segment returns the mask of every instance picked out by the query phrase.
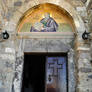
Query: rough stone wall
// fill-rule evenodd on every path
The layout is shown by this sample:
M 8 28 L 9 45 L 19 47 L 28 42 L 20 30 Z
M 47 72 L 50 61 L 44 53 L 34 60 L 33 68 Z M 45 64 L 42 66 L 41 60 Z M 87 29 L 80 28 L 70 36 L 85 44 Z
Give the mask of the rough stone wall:
M 27 7 L 31 7 L 39 3 L 44 3 L 45 0 L 31 0 L 31 3 L 30 0 L 0 0 L 0 32 L 6 30 L 9 32 L 10 36 L 11 37 L 7 40 L 2 42 L 0 42 L 0 92 L 12 92 L 12 84 L 14 76 L 16 72 L 15 66 L 16 56 L 16 52 L 19 50 L 19 57 L 22 57 L 21 49 L 21 45 L 19 49 L 16 47 L 17 46 L 15 32 L 16 34 L 16 26 L 18 22 L 15 22 L 15 20 L 19 20 L 19 16 L 22 16 L 24 14 L 24 10 L 27 11 Z M 83 29 L 80 29 L 79 31 L 75 45 L 76 53 L 75 52 L 76 56 L 75 60 L 76 62 L 76 80 L 77 78 L 76 92 L 92 92 L 92 86 L 91 88 L 92 82 L 92 64 L 90 63 L 90 59 L 92 59 L 92 57 L 90 57 L 90 48 L 89 43 L 91 42 L 85 43 L 81 38 L 81 32 L 79 32 Z M 56 0 L 51 0 L 53 1 L 48 0 L 45 2 L 55 2 L 56 4 L 62 1 L 67 1 L 72 6 L 73 6 L 79 16 L 81 16 L 82 19 L 85 25 L 87 31 L 90 30 L 91 30 L 92 20 L 92 12 L 90 12 L 91 10 L 90 0 Z M 25 7 L 20 8 L 22 7 L 20 6 L 24 6 Z M 15 15 L 17 17 L 12 17 Z M 21 11 L 19 9 L 21 8 Z
M 78 51 L 79 54 L 77 56 L 77 61 L 78 67 L 77 65 L 78 72 L 77 70 L 78 76 L 77 77 L 78 83 L 77 88 L 77 92 L 92 92 L 92 87 L 91 89 L 92 81 L 92 66 L 90 62 L 90 55 L 89 51 L 85 51 L 87 50 L 83 51 L 85 50 L 81 51 Z
M 15 63 L 15 48 L 14 41 L 12 40 L 8 40 L 4 42 L 0 42 L 0 92 L 11 92 L 12 87 L 12 83 L 14 75 Z

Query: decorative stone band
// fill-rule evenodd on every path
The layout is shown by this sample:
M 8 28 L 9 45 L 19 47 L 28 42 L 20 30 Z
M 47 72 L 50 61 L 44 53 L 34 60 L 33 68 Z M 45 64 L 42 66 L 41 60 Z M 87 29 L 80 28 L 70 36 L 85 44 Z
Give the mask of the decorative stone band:
M 82 51 L 80 50 L 85 51 L 90 51 L 90 48 L 84 47 L 79 47 L 78 46 L 77 51 Z
M 69 39 L 72 38 L 70 39 L 74 38 L 74 33 L 72 32 L 26 32 L 22 33 L 23 32 L 19 33 L 18 33 L 17 37 L 20 39 L 24 38 L 24 39 L 37 38 L 67 38 Z

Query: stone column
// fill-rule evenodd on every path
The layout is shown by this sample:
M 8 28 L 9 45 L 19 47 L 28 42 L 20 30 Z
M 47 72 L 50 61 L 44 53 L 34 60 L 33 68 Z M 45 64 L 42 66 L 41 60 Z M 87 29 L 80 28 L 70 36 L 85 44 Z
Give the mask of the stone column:
M 77 80 L 77 87 L 76 92 L 92 92 L 92 64 L 90 62 L 91 57 L 90 56 L 90 50 L 89 43 L 90 42 L 86 41 L 81 40 L 83 39 L 79 40 L 81 38 L 78 38 L 76 42 L 76 59 L 77 73 L 77 78 L 76 76 Z
M 68 92 L 75 92 L 76 83 L 75 74 L 75 62 L 74 51 L 75 50 L 71 49 L 70 50 L 68 53 Z
M 15 70 L 14 74 L 12 86 L 12 91 L 10 92 L 21 92 L 22 82 L 22 78 L 23 80 L 22 75 L 23 71 L 24 57 L 24 53 L 23 49 L 24 51 L 23 47 L 24 47 L 23 43 L 23 39 L 17 39 L 16 42 L 16 59 L 15 64 L 15 68 L 14 72 Z

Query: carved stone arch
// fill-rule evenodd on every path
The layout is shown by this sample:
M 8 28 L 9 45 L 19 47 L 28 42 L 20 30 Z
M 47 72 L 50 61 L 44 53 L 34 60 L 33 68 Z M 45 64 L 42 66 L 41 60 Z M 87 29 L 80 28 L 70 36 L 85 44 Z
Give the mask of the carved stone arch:
M 20 22 L 23 17 L 23 16 L 25 13 L 27 11 L 31 8 L 40 4 L 50 3 L 51 4 L 56 5 L 62 8 L 70 14 L 70 15 L 73 19 L 75 26 L 76 30 L 75 28 L 75 32 L 76 34 L 80 32 L 84 32 L 85 28 L 84 22 L 83 21 L 81 17 L 80 15 L 79 17 L 79 15 L 72 5 L 70 5 L 67 1 L 59 0 L 55 1 L 51 0 L 47 1 L 45 0 L 41 2 L 40 1 L 36 1 L 34 0 L 34 2 L 30 1 L 28 6 L 26 2 L 26 4 L 21 6 L 18 10 L 19 11 L 16 11 L 14 15 L 12 19 L 11 19 L 11 22 L 13 21 L 15 25 L 14 26 L 15 30 L 14 28 L 15 31 L 17 27 L 19 22 Z M 12 20 L 13 19 L 14 19 L 16 20 Z

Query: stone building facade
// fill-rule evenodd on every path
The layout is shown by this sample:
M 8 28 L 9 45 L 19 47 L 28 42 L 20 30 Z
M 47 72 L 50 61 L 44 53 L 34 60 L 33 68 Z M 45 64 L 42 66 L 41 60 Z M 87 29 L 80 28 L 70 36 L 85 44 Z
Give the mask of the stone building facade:
M 0 0 L 0 31 L 2 34 L 6 29 L 10 36 L 9 39 L 5 40 L 2 40 L 2 38 L 0 38 L 0 92 L 21 92 L 22 81 L 22 77 L 24 60 L 24 54 L 25 52 L 29 53 L 30 52 L 34 53 L 38 52 L 42 53 L 51 52 L 53 53 L 58 52 L 63 53 L 67 53 L 68 59 L 68 92 L 92 92 L 92 51 L 92 43 L 91 38 L 92 36 L 90 34 L 90 39 L 85 41 L 85 40 L 82 39 L 82 35 L 86 29 L 87 32 L 91 32 L 92 30 L 92 0 Z M 39 34 L 31 33 L 24 33 L 18 32 L 18 27 L 20 27 L 19 24 L 22 23 L 26 15 L 27 17 L 31 8 L 40 4 L 45 4 L 47 3 L 61 7 L 64 10 L 72 17 L 74 26 L 74 31 L 69 34 L 65 34 L 61 33 L 62 34 L 55 33 L 57 34 L 52 33 L 52 35 L 49 33 L 43 34 L 45 33 L 37 33 Z

